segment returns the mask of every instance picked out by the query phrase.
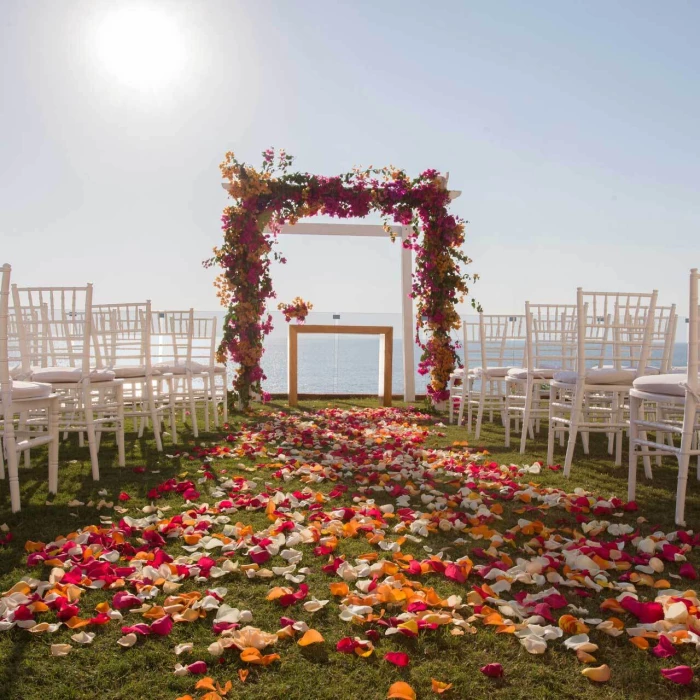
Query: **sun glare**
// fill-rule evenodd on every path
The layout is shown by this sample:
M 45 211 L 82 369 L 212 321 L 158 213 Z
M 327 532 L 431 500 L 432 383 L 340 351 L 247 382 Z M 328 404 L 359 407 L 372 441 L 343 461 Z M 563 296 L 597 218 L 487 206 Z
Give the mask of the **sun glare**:
M 101 19 L 95 34 L 96 48 L 99 61 L 112 78 L 127 87 L 139 90 L 151 90 L 166 87 L 176 79 L 184 64 L 185 57 L 184 36 L 175 20 L 162 10 L 140 4 L 114 7 Z

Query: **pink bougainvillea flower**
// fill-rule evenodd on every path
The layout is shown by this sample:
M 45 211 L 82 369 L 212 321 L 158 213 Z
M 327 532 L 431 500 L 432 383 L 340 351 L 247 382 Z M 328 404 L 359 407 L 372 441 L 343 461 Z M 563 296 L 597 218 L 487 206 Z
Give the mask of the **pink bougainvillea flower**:
M 480 671 L 487 676 L 494 678 L 498 677 L 502 677 L 504 674 L 504 669 L 500 663 L 490 663 L 480 668 Z
M 666 669 L 661 669 L 661 673 L 665 679 L 680 685 L 688 685 L 692 683 L 694 676 L 693 669 L 688 666 L 675 666 L 677 667 Z
M 384 659 L 390 663 L 399 667 L 404 667 L 408 665 L 410 660 L 408 654 L 401 652 L 388 652 L 384 655 Z

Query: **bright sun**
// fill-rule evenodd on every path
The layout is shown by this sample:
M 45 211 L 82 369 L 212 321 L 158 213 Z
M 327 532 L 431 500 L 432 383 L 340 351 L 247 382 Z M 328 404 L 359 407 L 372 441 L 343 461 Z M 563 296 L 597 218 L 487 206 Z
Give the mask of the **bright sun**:
M 185 55 L 182 32 L 172 17 L 157 8 L 140 4 L 115 6 L 101 19 L 95 34 L 97 56 L 103 67 L 115 80 L 127 87 L 138 90 L 151 90 L 165 87 L 174 82 L 184 65 Z

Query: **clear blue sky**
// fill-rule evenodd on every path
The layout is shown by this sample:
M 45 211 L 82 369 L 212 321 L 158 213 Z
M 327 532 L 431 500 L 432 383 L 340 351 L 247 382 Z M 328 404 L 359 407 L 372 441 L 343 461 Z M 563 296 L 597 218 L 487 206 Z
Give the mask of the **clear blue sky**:
M 482 279 L 473 290 L 488 312 L 520 311 L 524 301 L 573 301 L 576 286 L 606 290 L 660 289 L 661 301 L 687 308 L 687 270 L 700 264 L 700 93 L 698 89 L 700 5 L 692 2 L 508 2 L 340 1 L 118 0 L 3 0 L 0 16 L 0 259 L 12 263 L 17 283 L 69 285 L 93 280 L 99 302 L 152 299 L 156 306 L 216 308 L 211 272 L 199 266 L 220 238 L 219 217 L 226 200 L 217 168 L 226 149 L 255 164 L 267 146 L 284 147 L 296 156 L 299 169 L 331 175 L 359 165 L 395 164 L 414 174 L 428 167 L 450 172 L 450 185 L 463 191 L 453 209 L 470 221 L 465 249 Z M 399 311 L 399 248 L 384 240 L 283 238 L 289 265 L 274 272 L 281 299 L 302 295 L 320 310 Z

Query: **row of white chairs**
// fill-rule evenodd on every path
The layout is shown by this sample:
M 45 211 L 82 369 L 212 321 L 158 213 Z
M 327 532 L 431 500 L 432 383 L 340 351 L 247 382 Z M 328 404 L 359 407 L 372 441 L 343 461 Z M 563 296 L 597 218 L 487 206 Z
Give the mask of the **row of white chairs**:
M 676 519 L 682 522 L 685 489 L 681 498 L 681 481 L 687 483 L 687 456 L 695 453 L 686 445 L 674 445 L 673 434 L 684 434 L 678 407 L 698 404 L 698 396 L 688 389 L 697 375 L 691 364 L 691 356 L 698 348 L 692 319 L 697 310 L 697 295 L 691 302 L 688 370 L 673 367 L 673 351 L 678 319 L 675 306 L 658 306 L 656 293 L 620 293 L 586 292 L 578 288 L 576 304 L 525 304 L 525 315 L 479 315 L 478 319 L 463 321 L 464 368 L 453 372 L 450 384 L 450 422 L 463 420 L 478 440 L 484 418 L 500 414 L 509 447 L 512 431 L 520 431 L 520 452 L 524 454 L 528 437 L 532 439 L 544 422 L 548 427 L 547 462 L 553 464 L 556 444 L 565 445 L 564 474 L 569 476 L 579 435 L 584 451 L 588 455 L 590 433 L 607 433 L 609 452 L 620 466 L 624 437 L 630 435 L 630 460 L 643 456 L 646 476 L 651 477 L 651 456 L 660 461 L 661 454 L 682 454 Z M 666 395 L 670 385 L 673 398 L 666 401 L 650 399 L 654 388 L 664 387 L 659 395 Z M 691 447 L 697 446 L 697 432 L 691 432 Z M 697 287 L 697 278 L 691 271 L 691 290 Z M 652 430 L 657 434 L 654 441 L 649 440 L 646 432 Z M 633 496 L 633 477 L 630 465 L 630 492 Z
M 115 433 L 118 465 L 125 466 L 125 425 L 130 418 L 140 438 L 146 429 L 152 430 L 157 449 L 163 451 L 164 420 L 168 419 L 171 442 L 177 443 L 176 412 L 181 409 L 183 421 L 188 417 L 195 437 L 199 436 L 198 409 L 203 409 L 205 430 L 210 430 L 210 412 L 217 427 L 220 409 L 224 423 L 227 419 L 227 390 L 226 367 L 216 362 L 216 317 L 196 317 L 193 309 L 182 311 L 153 311 L 150 302 L 126 304 L 93 304 L 93 285 L 66 288 L 10 286 L 11 266 L 3 265 L 0 292 L 0 370 L 2 442 L 0 453 L 0 478 L 5 479 L 4 460 L 8 468 L 12 511 L 20 510 L 18 462 L 21 453 L 28 464 L 32 447 L 49 444 L 49 492 L 57 493 L 59 437 L 76 432 L 81 446 L 87 438 L 93 479 L 99 480 L 99 451 L 103 432 Z

